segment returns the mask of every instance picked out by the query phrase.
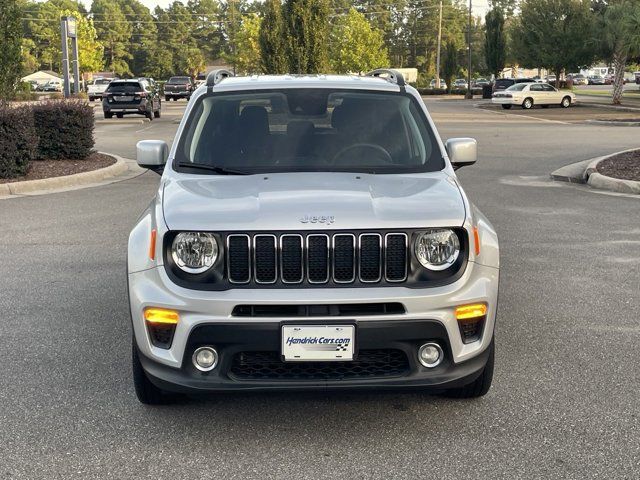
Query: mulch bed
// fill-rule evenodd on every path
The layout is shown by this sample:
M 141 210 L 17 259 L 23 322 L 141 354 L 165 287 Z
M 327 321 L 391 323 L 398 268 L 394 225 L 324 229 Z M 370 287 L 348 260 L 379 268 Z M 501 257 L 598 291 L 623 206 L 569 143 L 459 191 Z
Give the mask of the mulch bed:
M 611 177 L 628 180 L 640 181 L 640 150 L 623 153 L 607 159 L 598 164 L 597 169 L 600 174 Z
M 31 180 L 35 180 L 54 177 L 70 175 L 95 170 L 109 166 L 116 163 L 116 159 L 108 155 L 93 152 L 90 156 L 83 160 L 40 160 L 31 162 L 28 172 L 25 176 L 9 179 L 4 179 L 0 178 L 0 183 L 8 183 Z

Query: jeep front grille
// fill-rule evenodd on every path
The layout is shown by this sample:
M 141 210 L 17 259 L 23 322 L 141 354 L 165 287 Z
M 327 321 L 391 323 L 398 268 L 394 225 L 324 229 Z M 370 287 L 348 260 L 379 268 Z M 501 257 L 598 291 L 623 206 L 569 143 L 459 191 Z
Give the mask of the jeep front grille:
M 272 284 L 279 282 L 286 284 L 326 284 L 332 282 L 338 284 L 348 284 L 358 281 L 364 283 L 375 283 L 384 280 L 388 282 L 402 282 L 406 280 L 408 268 L 408 236 L 404 233 L 363 233 L 358 235 L 340 232 L 331 234 L 318 233 L 298 234 L 229 234 L 226 239 L 227 255 L 227 272 L 229 281 L 234 284 L 245 284 L 251 282 L 259 284 Z

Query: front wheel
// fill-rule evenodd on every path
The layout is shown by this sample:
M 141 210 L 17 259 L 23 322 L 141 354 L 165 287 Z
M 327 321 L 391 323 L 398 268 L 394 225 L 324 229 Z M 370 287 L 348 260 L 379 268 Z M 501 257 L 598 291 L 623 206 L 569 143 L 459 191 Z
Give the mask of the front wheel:
M 571 106 L 571 98 L 567 96 L 565 97 L 564 97 L 561 103 L 562 108 L 567 108 Z
M 154 115 L 153 113 L 154 118 L 160 118 L 161 116 L 161 112 L 159 108 L 158 110 L 154 111 Z
M 124 116 L 124 114 L 122 113 L 118 113 L 116 114 L 117 118 L 122 119 Z
M 533 106 L 533 100 L 530 98 L 526 98 L 522 104 L 522 108 L 525 109 L 531 109 Z
M 485 366 L 479 377 L 471 383 L 462 387 L 447 390 L 443 395 L 451 398 L 456 398 L 460 399 L 471 398 L 476 398 L 484 396 L 490 389 L 492 382 L 494 367 L 495 341 L 494 339 L 489 347 L 489 357 Z
M 104 112 L 104 118 L 107 119 L 111 119 L 113 117 L 113 113 L 109 112 Z
M 167 101 L 167 102 L 171 100 L 171 97 L 167 96 L 165 96 L 165 101 Z
M 511 109 L 512 105 L 504 104 L 502 104 L 502 108 L 507 110 L 510 109 Z
M 132 368 L 134 387 L 137 398 L 141 403 L 149 405 L 159 405 L 167 403 L 169 399 L 164 391 L 154 385 L 148 378 L 144 370 L 140 361 L 138 349 L 135 343 L 135 337 L 132 344 Z

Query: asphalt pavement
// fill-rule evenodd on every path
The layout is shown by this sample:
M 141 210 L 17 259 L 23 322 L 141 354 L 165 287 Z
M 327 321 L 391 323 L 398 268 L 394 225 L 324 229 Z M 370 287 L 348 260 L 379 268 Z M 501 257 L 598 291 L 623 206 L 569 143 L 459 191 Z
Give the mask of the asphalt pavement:
M 232 394 L 186 400 L 176 405 L 151 408 L 138 403 L 133 392 L 130 369 L 130 322 L 127 310 L 125 263 L 127 234 L 157 189 L 159 177 L 150 172 L 129 180 L 95 188 L 0 201 L 0 353 L 0 478 L 286 478 L 437 478 L 442 479 L 587 478 L 636 479 L 640 474 L 640 355 L 640 199 L 549 181 L 549 173 L 563 165 L 640 145 L 638 129 L 565 122 L 539 112 L 524 116 L 476 108 L 478 101 L 430 99 L 426 102 L 443 137 L 472 136 L 479 141 L 479 162 L 458 172 L 465 190 L 495 225 L 500 237 L 502 261 L 495 378 L 491 392 L 481 400 L 457 401 L 416 393 L 388 392 Z M 148 122 L 99 121 L 96 130 L 97 149 L 133 158 L 138 139 L 172 139 L 185 102 L 164 103 L 163 118 Z

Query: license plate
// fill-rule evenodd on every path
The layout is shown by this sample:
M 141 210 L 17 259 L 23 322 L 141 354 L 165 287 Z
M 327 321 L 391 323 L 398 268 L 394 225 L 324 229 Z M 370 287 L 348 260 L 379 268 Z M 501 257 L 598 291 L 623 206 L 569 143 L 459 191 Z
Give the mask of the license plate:
M 282 354 L 285 361 L 353 361 L 355 329 L 354 325 L 284 325 L 282 329 Z
M 127 102 L 131 101 L 134 98 L 130 96 L 114 96 L 114 98 L 116 101 Z

